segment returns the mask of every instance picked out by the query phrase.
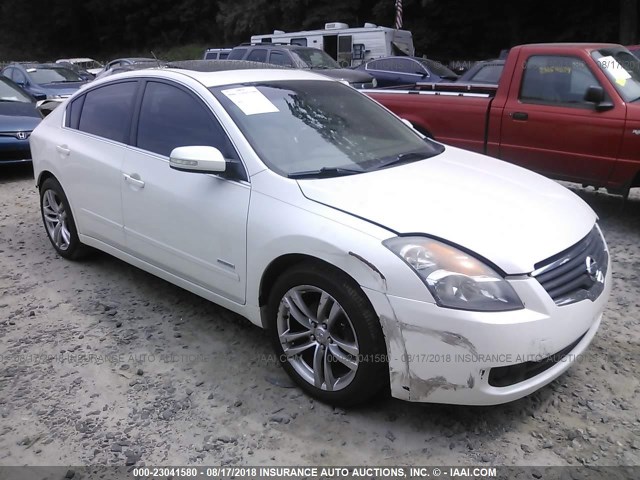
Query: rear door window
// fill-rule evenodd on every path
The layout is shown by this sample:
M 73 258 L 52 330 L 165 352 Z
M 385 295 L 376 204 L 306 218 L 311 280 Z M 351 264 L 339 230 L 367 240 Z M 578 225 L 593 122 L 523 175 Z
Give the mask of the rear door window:
M 246 60 L 251 61 L 253 61 L 265 63 L 267 62 L 267 52 L 269 52 L 265 49 L 253 49 L 249 54 L 246 59 Z
M 132 115 L 137 85 L 134 81 L 106 85 L 89 91 L 85 96 L 84 103 L 78 125 L 78 130 L 123 143 L 128 143 Z
M 292 61 L 286 53 L 281 51 L 274 50 L 270 52 L 269 61 L 270 64 L 280 65 L 289 67 L 293 66 Z
M 243 59 L 244 56 L 248 49 L 244 48 L 236 48 L 231 51 L 228 57 L 229 60 L 239 60 Z

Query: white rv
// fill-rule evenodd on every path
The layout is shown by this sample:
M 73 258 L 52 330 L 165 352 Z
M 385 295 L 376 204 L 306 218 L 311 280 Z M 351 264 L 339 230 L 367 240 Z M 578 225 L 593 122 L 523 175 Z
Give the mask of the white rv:
M 255 35 L 251 37 L 251 44 L 264 42 L 269 43 L 284 43 L 318 48 L 323 50 L 336 60 L 342 67 L 355 66 L 372 59 L 386 56 L 399 55 L 413 56 L 415 53 L 411 31 L 401 30 L 385 27 L 381 27 L 371 23 L 365 23 L 363 27 L 350 28 L 346 23 L 333 22 L 325 24 L 325 29 L 294 32 L 287 32 L 276 30 L 271 34 L 261 35 Z

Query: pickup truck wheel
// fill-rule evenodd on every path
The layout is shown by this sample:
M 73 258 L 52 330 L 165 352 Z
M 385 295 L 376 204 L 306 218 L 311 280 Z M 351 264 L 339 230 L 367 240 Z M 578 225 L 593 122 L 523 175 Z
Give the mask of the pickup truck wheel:
M 52 177 L 44 181 L 40 188 L 40 202 L 42 219 L 49 239 L 58 254 L 67 259 L 78 259 L 86 253 L 88 248 L 80 242 L 74 220 L 67 197 L 58 181 Z
M 312 396 L 332 405 L 348 406 L 366 401 L 378 393 L 388 381 L 388 371 L 385 342 L 379 321 L 368 300 L 357 284 L 345 275 L 325 266 L 307 263 L 291 268 L 278 279 L 271 292 L 267 309 L 269 334 L 280 362 L 284 369 L 300 387 Z

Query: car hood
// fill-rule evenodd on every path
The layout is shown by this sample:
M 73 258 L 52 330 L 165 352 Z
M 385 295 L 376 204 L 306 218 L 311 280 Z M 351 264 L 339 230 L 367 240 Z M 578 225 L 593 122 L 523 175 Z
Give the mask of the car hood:
M 364 72 L 356 70 L 348 69 L 312 69 L 313 72 L 322 74 L 327 76 L 338 80 L 342 80 L 346 81 L 350 83 L 367 83 L 373 80 L 372 76 Z
M 42 117 L 36 109 L 34 103 L 10 102 L 0 102 L 0 132 L 32 131 L 40 121 Z
M 61 95 L 70 95 L 74 93 L 82 86 L 88 82 L 69 82 L 67 83 L 57 83 L 41 84 L 37 86 L 42 90 L 50 94 Z
M 487 259 L 508 274 L 528 273 L 534 270 L 534 265 L 570 247 L 588 234 L 597 219 L 593 210 L 577 196 L 557 183 L 525 169 L 491 158 L 447 146 L 445 152 L 435 157 L 408 164 L 367 173 L 333 178 L 298 180 L 302 193 L 309 199 L 357 216 L 380 225 L 399 234 L 420 233 L 440 238 L 466 248 Z

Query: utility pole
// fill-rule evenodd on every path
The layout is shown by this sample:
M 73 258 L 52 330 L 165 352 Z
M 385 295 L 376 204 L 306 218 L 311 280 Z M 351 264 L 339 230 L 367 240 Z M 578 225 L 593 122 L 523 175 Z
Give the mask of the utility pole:
M 620 0 L 620 19 L 619 42 L 624 45 L 628 45 L 635 44 L 638 40 L 637 36 L 638 16 L 637 0 Z

